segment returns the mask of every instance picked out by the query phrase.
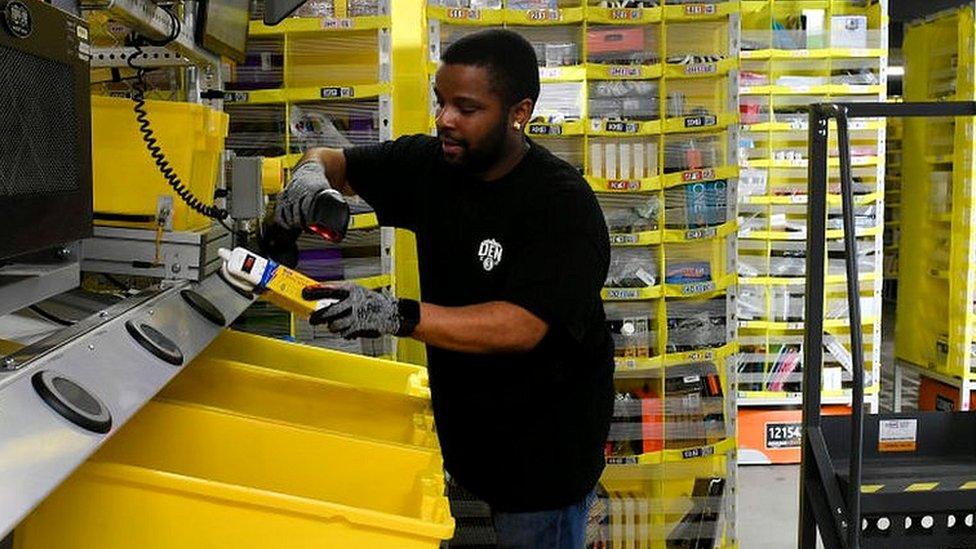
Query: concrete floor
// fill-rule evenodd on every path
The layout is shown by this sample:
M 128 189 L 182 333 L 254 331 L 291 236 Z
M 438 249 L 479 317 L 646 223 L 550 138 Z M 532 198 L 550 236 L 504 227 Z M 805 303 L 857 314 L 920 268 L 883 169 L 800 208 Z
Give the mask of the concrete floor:
M 775 465 L 773 466 L 739 466 L 738 471 L 738 533 L 741 549 L 787 549 L 796 547 L 798 516 L 798 489 L 799 465 Z

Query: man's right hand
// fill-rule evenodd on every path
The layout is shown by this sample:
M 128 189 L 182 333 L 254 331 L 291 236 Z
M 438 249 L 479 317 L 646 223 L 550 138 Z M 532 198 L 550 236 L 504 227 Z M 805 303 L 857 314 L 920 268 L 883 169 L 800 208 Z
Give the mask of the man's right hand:
M 334 193 L 336 197 L 342 200 L 341 196 L 337 191 L 333 190 L 325 174 L 325 169 L 321 163 L 313 159 L 300 164 L 293 169 L 291 179 L 288 185 L 278 197 L 274 215 L 275 222 L 283 227 L 291 229 L 305 229 L 308 225 L 315 197 L 322 192 Z

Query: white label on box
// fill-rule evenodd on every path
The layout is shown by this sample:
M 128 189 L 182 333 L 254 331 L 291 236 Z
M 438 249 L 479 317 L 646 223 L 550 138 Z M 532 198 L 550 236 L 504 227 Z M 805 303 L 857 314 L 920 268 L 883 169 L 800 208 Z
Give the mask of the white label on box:
M 642 281 L 649 286 L 653 286 L 655 284 L 656 280 L 654 276 L 643 268 L 638 268 L 635 274 Z
M 879 433 L 878 448 L 880 452 L 914 452 L 917 448 L 917 419 L 895 419 L 891 420 L 879 420 Z

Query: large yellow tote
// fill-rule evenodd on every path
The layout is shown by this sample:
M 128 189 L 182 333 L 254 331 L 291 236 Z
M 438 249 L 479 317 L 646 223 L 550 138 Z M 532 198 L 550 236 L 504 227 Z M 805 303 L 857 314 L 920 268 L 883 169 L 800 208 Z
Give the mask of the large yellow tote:
M 71 477 L 16 529 L 15 545 L 18 549 L 41 548 L 320 547 L 435 548 L 454 531 L 444 490 L 441 459 L 428 425 L 415 420 L 428 414 L 424 376 L 419 368 L 227 332 Z M 376 414 L 360 416 L 374 402 Z

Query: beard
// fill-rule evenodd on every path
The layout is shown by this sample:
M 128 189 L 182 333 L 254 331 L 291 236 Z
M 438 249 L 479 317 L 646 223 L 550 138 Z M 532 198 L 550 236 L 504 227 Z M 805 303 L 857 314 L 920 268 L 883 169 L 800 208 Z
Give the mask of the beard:
M 507 129 L 506 120 L 500 120 L 498 124 L 490 130 L 480 142 L 471 144 L 464 140 L 450 139 L 462 148 L 462 153 L 452 158 L 444 154 L 444 159 L 450 164 L 470 173 L 476 174 L 485 172 L 492 166 L 499 161 L 503 153 Z

